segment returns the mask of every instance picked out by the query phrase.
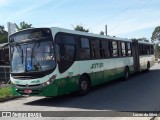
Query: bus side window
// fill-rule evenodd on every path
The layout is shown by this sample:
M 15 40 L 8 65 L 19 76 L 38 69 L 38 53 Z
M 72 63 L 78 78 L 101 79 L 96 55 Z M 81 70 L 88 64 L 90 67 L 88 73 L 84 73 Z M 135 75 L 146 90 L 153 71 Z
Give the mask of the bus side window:
M 152 54 L 154 54 L 154 48 L 152 44 Z
M 62 73 L 69 69 L 70 67 L 74 62 L 75 58 L 75 53 L 76 51 L 75 46 L 76 48 L 75 44 L 75 40 L 74 36 L 66 34 L 59 34 L 56 38 L 56 55 L 57 61 L 59 65 L 58 68 L 59 66 L 59 72 Z
M 150 55 L 151 54 L 150 51 L 150 45 L 148 45 L 147 48 L 147 54 Z
M 145 53 L 144 48 L 144 44 L 142 44 L 142 55 L 146 54 Z
M 116 41 L 112 41 L 112 57 L 117 57 L 118 55 L 118 45 Z
M 150 47 L 150 53 L 153 54 L 154 54 L 154 48 L 152 44 Z
M 100 52 L 101 58 L 105 58 L 109 57 L 109 52 L 108 41 L 104 40 L 101 40 L 100 45 Z
M 127 43 L 126 49 L 127 53 L 127 56 L 132 56 L 131 45 L 131 43 Z
M 89 39 L 87 38 L 81 38 L 80 41 L 80 58 L 83 59 L 90 59 L 90 46 Z
M 150 47 L 151 46 L 147 45 L 147 53 L 149 56 L 150 52 Z
M 142 44 L 139 44 L 139 55 L 142 55 Z
M 96 59 L 100 58 L 100 41 L 97 39 L 92 39 L 91 44 L 92 58 L 98 58 Z
M 122 56 L 126 56 L 126 47 L 125 42 L 121 42 L 121 52 Z
M 108 41 L 108 45 L 109 53 L 109 57 L 113 57 L 113 50 L 112 41 Z

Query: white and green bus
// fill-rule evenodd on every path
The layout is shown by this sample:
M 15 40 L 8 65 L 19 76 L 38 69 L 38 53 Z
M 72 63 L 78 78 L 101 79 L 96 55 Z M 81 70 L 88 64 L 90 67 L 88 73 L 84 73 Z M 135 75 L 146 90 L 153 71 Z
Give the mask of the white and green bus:
M 140 42 L 136 40 L 124 39 L 120 38 L 101 35 L 94 34 L 83 32 L 69 30 L 60 28 L 53 27 L 51 28 L 38 28 L 28 29 L 12 34 L 9 38 L 10 49 L 11 69 L 10 79 L 12 83 L 12 90 L 15 95 L 22 95 L 51 96 L 55 96 L 62 95 L 76 91 L 81 95 L 84 95 L 88 93 L 91 87 L 100 84 L 123 77 L 124 81 L 128 79 L 129 75 L 143 70 L 147 70 L 148 71 L 150 67 L 154 65 L 154 52 L 152 43 Z

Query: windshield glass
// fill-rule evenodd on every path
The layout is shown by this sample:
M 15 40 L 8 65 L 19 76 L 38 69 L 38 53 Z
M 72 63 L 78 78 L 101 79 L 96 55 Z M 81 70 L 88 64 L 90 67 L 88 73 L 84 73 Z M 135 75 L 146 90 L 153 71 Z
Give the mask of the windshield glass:
M 52 41 L 38 41 L 40 42 L 20 44 L 12 45 L 11 48 L 11 72 L 14 73 L 34 72 L 36 72 L 40 71 L 40 72 L 52 69 L 55 67 L 55 59 L 54 54 L 53 45 Z

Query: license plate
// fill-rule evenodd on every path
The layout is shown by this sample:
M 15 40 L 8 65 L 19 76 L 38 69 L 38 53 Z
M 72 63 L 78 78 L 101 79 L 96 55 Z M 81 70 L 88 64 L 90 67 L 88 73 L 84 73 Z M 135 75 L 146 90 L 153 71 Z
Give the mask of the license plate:
M 27 89 L 23 91 L 25 92 L 23 93 L 29 93 L 27 94 L 32 93 L 32 90 Z

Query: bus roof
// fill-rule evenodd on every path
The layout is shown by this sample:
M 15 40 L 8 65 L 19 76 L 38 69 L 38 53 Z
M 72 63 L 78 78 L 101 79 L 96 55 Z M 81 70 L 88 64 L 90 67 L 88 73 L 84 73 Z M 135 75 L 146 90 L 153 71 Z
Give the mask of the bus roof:
M 57 27 L 49 27 L 51 28 L 47 27 L 42 27 L 40 28 L 30 28 L 19 31 L 15 33 L 14 34 L 18 33 L 18 32 L 25 31 L 31 29 L 40 29 L 47 28 L 51 29 L 53 37 L 55 37 L 55 36 L 58 32 L 62 32 L 67 33 L 79 35 L 93 37 L 101 38 L 104 39 L 102 38 L 106 39 L 110 39 L 120 41 L 118 40 L 122 41 L 126 41 L 131 42 L 133 41 L 131 39 L 123 38 L 116 37 L 107 35 L 106 37 L 106 35 L 102 35 L 91 33 L 78 31 L 66 29 Z M 146 44 L 154 44 L 150 42 L 138 41 L 139 43 Z
M 103 35 L 99 35 L 97 34 L 84 32 L 72 30 L 62 28 L 54 27 L 49 28 L 52 30 L 53 35 L 54 35 L 59 32 L 69 33 L 74 34 L 76 34 L 84 36 L 95 37 L 109 39 L 116 40 L 125 41 L 132 42 L 132 40 L 130 39 L 124 38 L 120 38 L 107 35 L 108 36 Z M 153 43 L 141 41 L 137 41 L 140 43 L 145 44 L 151 44 Z
M 126 39 L 128 38 L 125 39 L 116 37 L 108 36 L 110 35 L 104 36 L 106 35 L 100 35 L 92 33 L 78 31 L 72 30 L 62 28 L 54 27 L 49 28 L 51 29 L 54 35 L 59 32 L 69 33 L 74 34 L 76 34 L 84 36 L 95 37 L 108 39 L 117 40 L 126 41 L 130 41 L 131 43 L 131 39 Z

